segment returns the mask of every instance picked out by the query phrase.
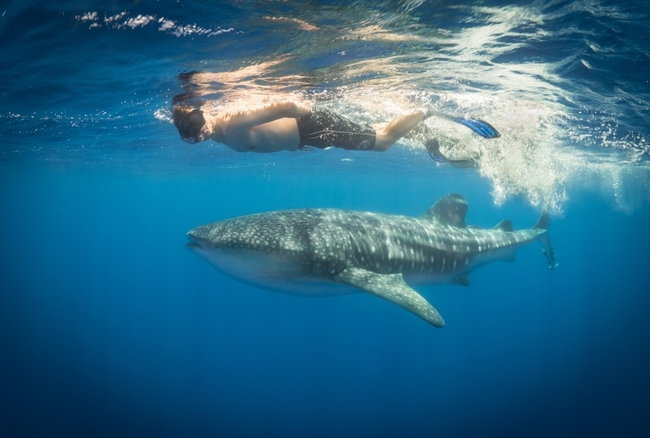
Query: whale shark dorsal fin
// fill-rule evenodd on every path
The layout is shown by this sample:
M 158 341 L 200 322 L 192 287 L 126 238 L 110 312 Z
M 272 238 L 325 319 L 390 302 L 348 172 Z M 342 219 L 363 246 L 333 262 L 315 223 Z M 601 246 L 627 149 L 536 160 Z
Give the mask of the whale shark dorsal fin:
M 461 228 L 466 228 L 465 218 L 467 213 L 468 205 L 467 201 L 461 195 L 452 193 L 443 197 L 434 204 L 422 217 L 422 219 L 429 220 L 436 220 L 440 223 Z
M 340 273 L 334 278 L 339 282 L 353 286 L 394 303 L 413 313 L 433 325 L 440 328 L 445 324 L 443 319 L 434 307 L 419 294 L 405 283 L 401 274 L 380 274 L 360 268 L 347 268 Z
M 503 231 L 512 232 L 514 229 L 512 223 L 509 219 L 506 219 L 497 224 L 494 228 L 494 229 Z

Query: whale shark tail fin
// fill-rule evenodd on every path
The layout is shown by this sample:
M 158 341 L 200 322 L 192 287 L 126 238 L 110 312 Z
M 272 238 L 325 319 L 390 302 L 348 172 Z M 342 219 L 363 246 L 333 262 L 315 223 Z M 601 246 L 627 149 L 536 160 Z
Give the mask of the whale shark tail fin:
M 547 259 L 549 266 L 550 270 L 555 270 L 559 264 L 556 261 L 556 255 L 554 250 L 551 246 L 550 242 L 550 238 L 548 234 L 548 230 L 549 226 L 551 220 L 547 210 L 545 209 L 540 216 L 534 228 L 535 229 L 544 231 L 540 236 L 540 240 L 543 246 L 542 252 Z
M 535 226 L 534 227 L 535 229 L 548 230 L 548 229 L 550 222 L 550 215 L 549 215 L 547 210 L 544 210 L 540 216 Z

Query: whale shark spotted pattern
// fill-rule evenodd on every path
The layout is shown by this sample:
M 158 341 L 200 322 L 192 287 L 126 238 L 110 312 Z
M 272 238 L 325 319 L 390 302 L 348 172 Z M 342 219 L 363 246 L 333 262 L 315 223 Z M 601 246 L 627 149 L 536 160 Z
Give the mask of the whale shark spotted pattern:
M 437 327 L 444 327 L 444 320 L 433 306 L 410 286 L 416 285 L 453 283 L 468 286 L 470 272 L 483 265 L 499 260 L 512 261 L 518 249 L 534 241 L 541 241 L 550 267 L 556 268 L 555 256 L 548 237 L 549 216 L 545 211 L 533 228 L 515 231 L 508 219 L 491 229 L 468 227 L 465 222 L 468 204 L 459 194 L 449 194 L 442 198 L 420 218 L 334 209 L 311 209 L 276 211 L 240 217 L 199 226 L 188 232 L 188 247 L 227 275 L 244 282 L 275 291 L 306 295 L 336 295 L 363 291 L 385 299 L 406 309 Z

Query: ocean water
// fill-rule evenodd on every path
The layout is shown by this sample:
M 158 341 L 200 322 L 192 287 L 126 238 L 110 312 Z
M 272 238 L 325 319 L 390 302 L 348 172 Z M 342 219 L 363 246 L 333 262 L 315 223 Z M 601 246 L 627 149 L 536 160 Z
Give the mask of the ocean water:
M 330 437 L 401 436 L 453 437 L 650 436 L 650 309 L 648 248 L 650 233 L 650 5 L 641 1 L 353 1 L 115 1 L 12 1 L 0 3 L 0 435 L 9 437 L 134 436 Z M 363 293 L 331 298 L 306 298 L 273 293 L 229 279 L 184 248 L 186 231 L 200 224 L 246 214 L 290 208 L 331 207 L 417 216 L 450 191 L 462 194 L 469 202 L 468 223 L 487 228 L 508 217 L 517 229 L 531 227 L 544 207 L 552 213 L 550 234 L 560 265 L 551 272 L 536 243 L 520 250 L 514 263 L 494 263 L 473 272 L 470 287 L 447 285 L 416 288 L 440 311 L 448 324 L 439 330 L 394 305 Z M 433 162 L 416 139 L 404 139 L 384 154 L 333 149 L 267 154 L 237 153 L 218 143 L 184 144 L 171 122 L 171 99 L 187 90 L 178 75 L 192 71 L 213 74 L 191 90 L 214 112 L 225 106 L 244 108 L 282 96 L 305 100 L 362 122 L 379 123 L 413 107 L 431 107 L 444 113 L 486 119 L 502 133 L 500 139 L 483 140 L 461 126 L 435 117 L 426 121 L 449 156 L 479 156 L 475 168 L 460 168 Z

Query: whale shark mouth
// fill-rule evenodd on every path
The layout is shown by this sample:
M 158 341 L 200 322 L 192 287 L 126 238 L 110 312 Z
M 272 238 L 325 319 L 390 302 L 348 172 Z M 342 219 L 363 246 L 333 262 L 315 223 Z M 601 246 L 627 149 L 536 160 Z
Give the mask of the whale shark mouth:
M 199 249 L 203 247 L 200 243 L 200 239 L 191 231 L 187 233 L 186 234 L 186 235 L 189 241 L 185 244 L 186 248 L 191 249 Z
M 200 244 L 193 241 L 191 241 L 185 243 L 185 247 L 191 250 L 198 250 L 202 249 L 202 246 Z
M 206 245 L 207 242 L 203 239 L 197 236 L 187 232 L 187 237 L 189 241 L 185 243 L 185 247 L 195 253 L 200 254 L 204 252 L 208 249 L 210 245 Z

